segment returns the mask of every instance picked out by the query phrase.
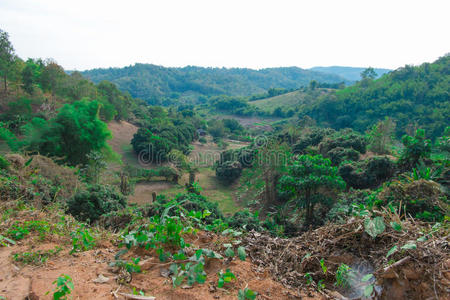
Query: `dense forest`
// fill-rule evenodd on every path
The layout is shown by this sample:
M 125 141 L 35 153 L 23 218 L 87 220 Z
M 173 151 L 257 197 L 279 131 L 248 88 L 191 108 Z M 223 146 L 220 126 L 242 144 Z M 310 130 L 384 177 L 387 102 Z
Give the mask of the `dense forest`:
M 55 60 L 32 59 L 24 60 L 17 56 L 7 33 L 0 30 L 0 188 L 0 299 L 68 298 L 95 299 L 248 299 L 444 299 L 448 293 L 449 189 L 450 185 L 449 56 L 416 67 L 406 66 L 377 78 L 375 70 L 369 67 L 361 73 L 361 80 L 346 88 L 339 78 L 294 68 L 264 69 L 167 68 L 138 64 L 129 68 L 88 71 L 87 76 L 96 76 L 95 83 L 78 72 L 66 72 Z M 199 98 L 188 104 L 179 103 L 183 97 L 192 93 Z M 146 78 L 142 88 L 138 77 Z
M 434 138 L 442 134 L 449 121 L 450 111 L 450 56 L 446 55 L 432 63 L 425 63 L 420 66 L 406 66 L 385 75 L 378 79 L 371 77 L 366 77 L 354 85 L 318 99 L 314 104 L 303 112 L 319 122 L 325 126 L 330 126 L 337 129 L 349 127 L 362 132 L 366 130 L 380 120 L 390 116 L 396 124 L 396 133 L 399 137 L 406 131 L 411 134 L 418 128 L 424 128 L 430 137 Z
M 206 68 L 190 66 L 179 68 L 169 68 L 148 64 L 135 64 L 135 65 L 123 68 L 95 69 L 81 72 L 88 78 L 97 83 L 103 80 L 107 80 L 114 83 L 123 91 L 129 92 L 132 96 L 146 100 L 149 104 L 164 105 L 192 102 L 206 96 L 226 95 L 231 96 L 245 96 L 265 92 L 271 88 L 293 89 L 308 85 L 311 80 L 315 80 L 319 82 L 337 83 L 345 81 L 341 76 L 301 69 L 296 67 L 280 68 L 272 68 L 256 70 L 241 68 Z

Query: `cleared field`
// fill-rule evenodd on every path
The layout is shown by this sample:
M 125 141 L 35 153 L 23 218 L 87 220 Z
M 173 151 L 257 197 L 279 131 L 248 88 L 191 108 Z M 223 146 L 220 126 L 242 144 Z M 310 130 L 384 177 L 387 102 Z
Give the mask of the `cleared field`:
M 304 102 L 305 98 L 307 94 L 301 91 L 296 91 L 265 99 L 254 101 L 248 103 L 259 108 L 266 111 L 271 111 L 278 107 L 294 107 Z
M 257 107 L 265 111 L 271 112 L 278 107 L 286 109 L 299 107 L 299 106 L 313 103 L 317 98 L 323 95 L 330 93 L 333 90 L 324 88 L 318 88 L 314 90 L 309 89 L 305 91 L 303 90 L 299 90 L 273 97 L 265 99 L 253 101 L 249 102 L 249 104 Z

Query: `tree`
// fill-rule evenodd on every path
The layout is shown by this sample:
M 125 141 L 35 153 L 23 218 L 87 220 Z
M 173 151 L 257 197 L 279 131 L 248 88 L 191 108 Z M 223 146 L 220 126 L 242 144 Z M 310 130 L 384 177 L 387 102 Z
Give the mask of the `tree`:
M 286 194 L 289 198 L 298 200 L 300 205 L 306 210 L 306 224 L 312 224 L 314 216 L 314 207 L 317 202 L 325 204 L 329 203 L 330 199 L 326 190 L 335 189 L 341 190 L 345 188 L 345 183 L 338 173 L 338 169 L 332 166 L 330 160 L 324 158 L 320 155 L 313 156 L 307 155 L 300 155 L 288 169 L 288 175 L 282 176 L 279 182 L 279 188 L 281 192 Z
M 414 167 L 418 164 L 420 160 L 431 157 L 430 156 L 432 148 L 432 144 L 430 140 L 425 138 L 425 130 L 421 129 L 417 129 L 416 133 L 414 137 L 405 134 L 402 138 L 402 142 L 405 148 L 403 150 L 400 158 L 398 162 L 400 166 L 406 170 L 410 169 Z
M 368 145 L 369 149 L 378 154 L 389 154 L 390 152 L 389 147 L 392 143 L 394 137 L 395 131 L 395 122 L 390 118 L 386 117 L 385 121 L 381 121 L 374 125 L 368 133 L 368 137 L 369 143 Z
M 52 95 L 52 97 L 55 95 L 58 84 L 61 80 L 66 75 L 63 68 L 56 63 L 56 61 L 50 59 L 46 61 L 46 64 L 42 72 L 41 77 L 41 84 L 43 89 L 49 91 L 51 91 Z
M 4 92 L 7 93 L 7 79 L 9 72 L 11 68 L 14 64 L 16 58 L 15 51 L 9 39 L 9 34 L 6 32 L 0 29 L 0 73 L 3 78 L 4 84 Z
M 38 151 L 43 154 L 60 157 L 64 157 L 66 162 L 71 165 L 86 164 L 89 159 L 87 155 L 92 151 L 101 151 L 108 157 L 114 156 L 113 152 L 107 143 L 107 139 L 111 138 L 111 134 L 107 127 L 106 123 L 102 122 L 98 117 L 99 105 L 96 101 L 87 101 L 83 100 L 68 104 L 63 106 L 57 116 L 49 121 L 39 118 L 34 118 L 30 123 L 23 127 L 25 135 L 24 144 L 25 148 L 32 151 Z
M 378 75 L 372 67 L 368 67 L 362 72 L 361 73 L 361 77 L 363 80 L 366 79 L 375 79 Z

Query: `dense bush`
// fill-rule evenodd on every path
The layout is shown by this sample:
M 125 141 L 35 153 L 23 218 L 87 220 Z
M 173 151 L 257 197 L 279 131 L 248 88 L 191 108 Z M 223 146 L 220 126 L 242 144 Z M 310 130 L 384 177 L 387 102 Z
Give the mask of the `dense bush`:
M 167 160 L 169 152 L 175 149 L 179 150 L 186 154 L 190 151 L 189 145 L 193 140 L 197 138 L 197 133 L 195 127 L 191 121 L 193 120 L 173 119 L 164 118 L 166 119 L 160 119 L 149 125 L 145 128 L 140 128 L 134 136 L 131 143 L 136 154 L 147 156 L 141 158 L 148 160 L 148 162 L 158 163 Z
M 216 176 L 221 180 L 228 183 L 231 183 L 240 177 L 243 168 L 241 163 L 237 161 L 226 161 L 216 166 Z
M 436 182 L 421 179 L 407 182 L 397 181 L 393 183 L 388 187 L 384 189 L 378 194 L 378 198 L 382 200 L 384 205 L 392 204 L 395 207 L 401 207 L 403 213 L 428 221 L 441 221 L 448 212 L 449 200 Z
M 126 198 L 117 191 L 114 187 L 106 185 L 89 185 L 86 190 L 81 190 L 74 195 L 67 203 L 67 212 L 71 214 L 79 220 L 94 222 L 98 220 L 103 214 L 122 209 L 126 206 Z
M 4 169 L 8 168 L 10 164 L 9 161 L 2 156 L 0 154 L 0 169 Z
M 395 163 L 388 158 L 381 156 L 376 156 L 365 160 L 357 162 L 350 162 L 342 164 L 339 168 L 339 173 L 348 186 L 359 189 L 372 188 L 377 186 L 391 178 L 395 172 Z
M 338 147 L 345 148 L 351 148 L 363 154 L 366 153 L 367 142 L 366 138 L 362 135 L 354 131 L 349 129 L 345 129 L 338 132 L 325 138 L 319 145 L 319 150 L 322 155 L 327 155 L 327 153 L 333 149 Z
M 66 162 L 71 165 L 84 164 L 88 161 L 87 154 L 93 151 L 102 151 L 107 154 L 111 155 L 112 151 L 106 141 L 111 138 L 111 134 L 107 127 L 106 123 L 102 122 L 98 117 L 99 104 L 95 101 L 78 101 L 71 104 L 67 104 L 63 106 L 57 116 L 49 121 L 39 118 L 35 118 L 23 127 L 25 138 L 23 142 L 25 149 L 34 152 L 38 152 L 45 155 L 60 157 L 64 157 Z
M 357 161 L 359 158 L 360 153 L 352 148 L 348 148 L 336 147 L 331 150 L 327 153 L 327 157 L 331 160 L 332 164 L 336 166 L 341 164 L 341 162 L 346 161 Z
M 425 131 L 422 129 L 418 129 L 416 132 L 414 137 L 405 134 L 402 138 L 402 142 L 404 146 L 401 156 L 398 163 L 401 168 L 405 170 L 409 170 L 414 167 L 420 162 L 418 161 L 429 158 L 431 153 L 432 147 L 431 141 L 425 137 Z
M 330 135 L 336 132 L 332 129 L 327 128 L 327 129 L 316 127 L 305 128 L 305 133 L 299 138 L 293 148 L 294 153 L 299 154 L 303 154 L 305 149 L 310 146 L 317 146 L 325 137 Z
M 237 212 L 232 216 L 226 219 L 227 223 L 232 227 L 238 229 L 243 229 L 247 231 L 254 230 L 258 231 L 262 231 L 264 229 L 263 228 L 257 214 L 253 213 L 252 213 L 247 209 L 245 209 L 245 210 Z

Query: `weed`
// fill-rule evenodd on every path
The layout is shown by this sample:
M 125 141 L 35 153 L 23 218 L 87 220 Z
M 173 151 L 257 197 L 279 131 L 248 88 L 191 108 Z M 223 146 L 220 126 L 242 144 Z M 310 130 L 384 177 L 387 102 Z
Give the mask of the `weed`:
M 85 251 L 92 249 L 95 245 L 95 240 L 91 233 L 89 229 L 87 229 L 83 226 L 82 226 L 71 232 L 72 242 L 72 250 L 70 251 L 70 255 L 76 252 L 80 252 Z
M 238 300 L 247 300 L 245 299 L 251 300 L 255 299 L 258 293 L 248 288 L 246 288 L 244 289 L 242 291 L 242 289 L 238 291 Z
M 14 253 L 13 258 L 16 262 L 24 263 L 22 264 L 40 265 L 44 264 L 50 257 L 55 256 L 61 251 L 62 251 L 62 248 L 57 246 L 55 249 L 45 251 L 41 251 L 39 250 L 35 252 Z
M 231 281 L 236 279 L 236 276 L 228 269 L 227 268 L 225 273 L 221 270 L 218 274 L 219 277 L 218 282 L 218 287 L 222 289 L 226 282 L 227 283 L 231 282 Z
M 64 300 L 68 299 L 68 295 L 73 291 L 74 287 L 74 285 L 72 279 L 69 275 L 62 274 L 52 283 L 57 285 L 53 291 L 53 299 L 56 300 Z M 47 296 L 50 292 L 50 291 L 46 293 Z
M 350 277 L 351 269 L 348 265 L 342 263 L 338 268 L 336 272 L 336 280 L 335 285 L 339 287 L 347 288 L 349 285 L 349 281 Z

